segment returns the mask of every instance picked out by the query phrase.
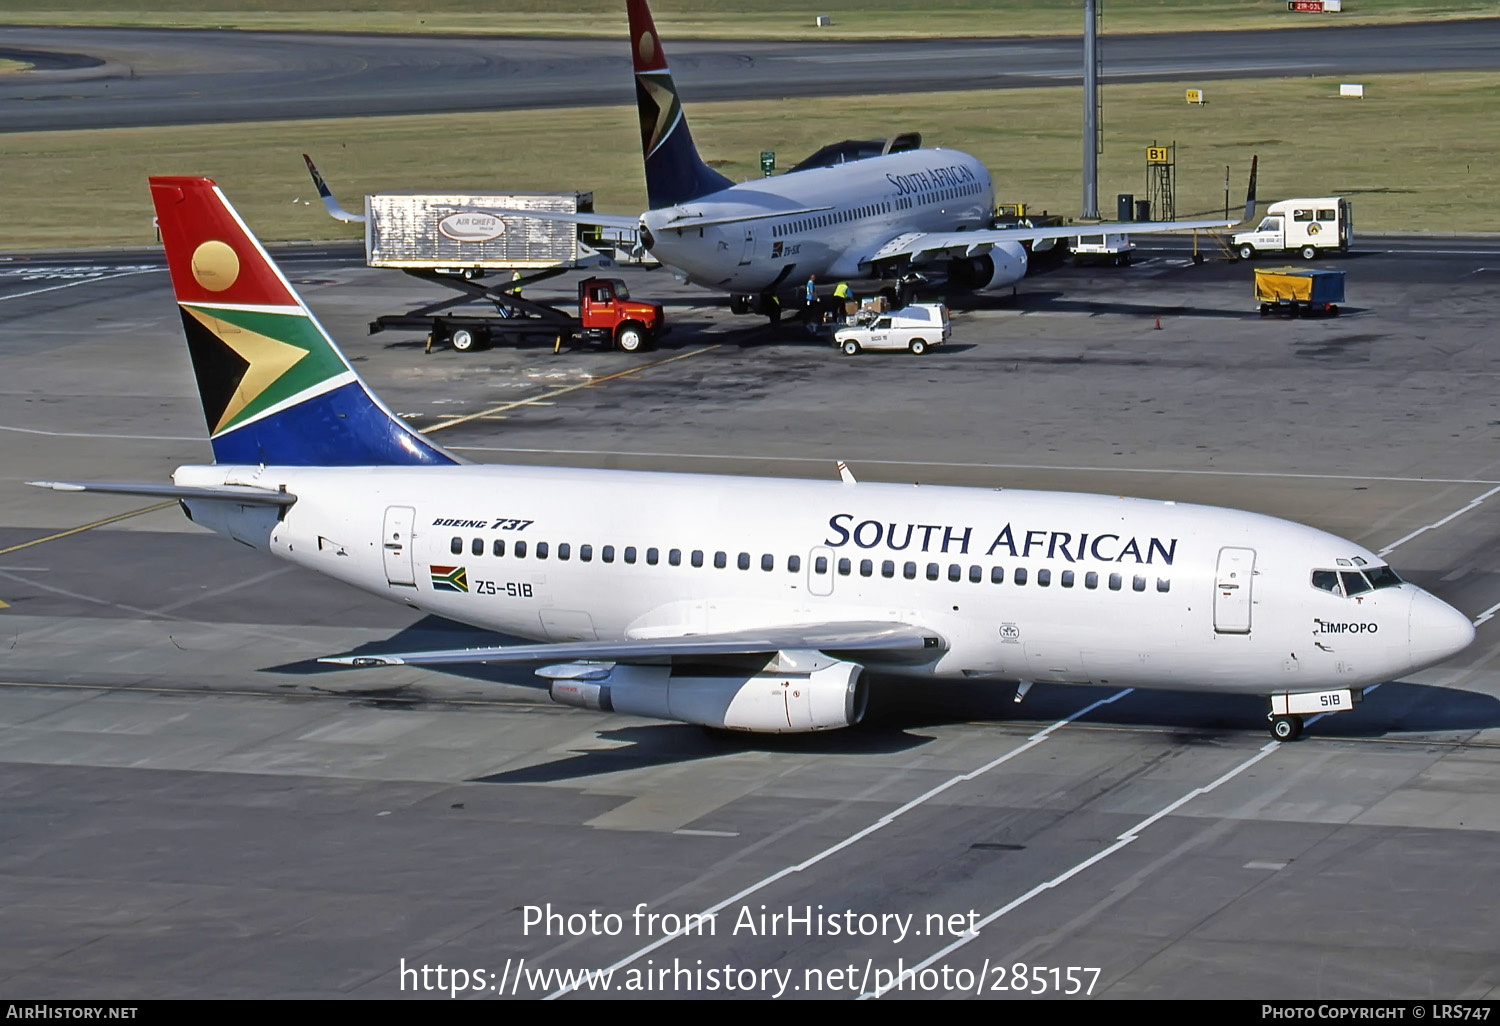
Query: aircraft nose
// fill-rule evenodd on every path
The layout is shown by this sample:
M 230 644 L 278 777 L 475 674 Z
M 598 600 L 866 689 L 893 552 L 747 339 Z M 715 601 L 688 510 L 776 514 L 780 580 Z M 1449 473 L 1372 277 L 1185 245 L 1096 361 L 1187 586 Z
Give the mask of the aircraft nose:
M 1475 639 L 1475 628 L 1467 616 L 1431 594 L 1417 588 L 1413 598 L 1409 614 L 1409 651 L 1413 670 L 1436 664 L 1464 650 Z

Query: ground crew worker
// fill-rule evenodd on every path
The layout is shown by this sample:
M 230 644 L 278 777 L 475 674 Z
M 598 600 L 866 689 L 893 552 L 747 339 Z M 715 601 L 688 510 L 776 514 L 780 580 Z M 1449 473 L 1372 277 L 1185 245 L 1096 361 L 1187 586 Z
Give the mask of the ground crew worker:
M 847 309 L 846 305 L 852 298 L 850 290 L 847 282 L 839 282 L 836 286 L 833 294 L 835 302 L 838 308 L 836 312 L 841 316 L 847 313 Z
M 816 280 L 815 275 L 810 275 L 806 283 L 805 296 L 805 305 L 810 310 L 814 309 L 816 302 Z
M 522 272 L 518 269 L 514 269 L 512 276 L 512 286 L 509 291 L 519 298 L 522 294 L 522 288 L 518 283 L 522 278 Z

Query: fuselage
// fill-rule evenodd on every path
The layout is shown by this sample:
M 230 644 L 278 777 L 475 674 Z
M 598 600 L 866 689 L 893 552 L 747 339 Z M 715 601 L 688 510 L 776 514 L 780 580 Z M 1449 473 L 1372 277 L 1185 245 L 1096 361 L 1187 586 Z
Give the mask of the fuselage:
M 286 512 L 207 500 L 186 502 L 196 521 L 321 573 L 447 618 L 530 639 L 556 641 L 637 639 L 799 624 L 880 620 L 917 624 L 940 634 L 947 646 L 925 666 L 901 665 L 902 673 L 1265 693 L 1367 686 L 1439 661 L 1466 645 L 1474 633 L 1466 618 L 1418 587 L 1375 572 L 1385 562 L 1362 547 L 1316 529 L 1254 513 L 1157 501 L 1081 494 L 523 467 L 236 468 L 180 467 L 177 484 L 283 486 L 298 499 Z M 1314 574 L 1349 575 L 1331 589 Z
M 651 235 L 651 251 L 661 262 L 681 270 L 695 284 L 733 292 L 754 293 L 802 283 L 811 274 L 823 279 L 853 279 L 875 275 L 870 259 L 886 244 L 908 233 L 949 232 L 987 227 L 995 202 L 990 174 L 979 159 L 956 150 L 920 149 L 873 157 L 746 182 L 689 202 L 646 212 L 641 218 Z M 692 222 L 739 219 L 730 223 L 693 226 Z M 688 221 L 687 227 L 672 228 L 675 221 Z

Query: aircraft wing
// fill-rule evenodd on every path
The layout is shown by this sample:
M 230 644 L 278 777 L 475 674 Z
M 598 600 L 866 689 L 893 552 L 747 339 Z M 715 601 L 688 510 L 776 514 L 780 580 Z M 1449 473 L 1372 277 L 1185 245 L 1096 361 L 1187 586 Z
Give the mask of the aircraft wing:
M 326 209 L 331 217 L 344 223 L 362 223 L 366 220 L 363 215 L 351 213 L 341 207 L 326 184 L 321 174 L 308 154 L 303 153 L 304 160 L 320 197 Z
M 583 660 L 619 662 L 662 660 L 677 656 L 747 655 L 790 650 L 834 652 L 854 657 L 877 656 L 883 661 L 922 661 L 946 651 L 946 642 L 933 631 L 910 624 L 895 622 L 851 622 L 788 626 L 774 628 L 645 639 L 567 642 L 382 654 L 353 654 L 320 658 L 321 663 L 359 667 L 409 665 L 491 664 Z
M 297 501 L 297 496 L 291 493 L 245 486 L 191 487 L 149 482 L 87 482 L 81 483 L 42 481 L 26 482 L 33 486 L 67 492 L 91 492 L 136 495 L 180 500 L 191 499 L 211 499 L 233 501 L 248 505 L 263 505 L 289 507 Z
M 476 211 L 500 216 L 546 220 L 634 231 L 640 228 L 640 217 L 579 212 L 575 213 L 556 211 L 532 210 L 486 207 L 476 208 Z
M 1043 227 L 1039 228 L 1023 227 L 945 232 L 907 233 L 893 238 L 866 259 L 872 263 L 895 258 L 944 255 L 973 256 L 981 254 L 997 243 L 1074 237 L 1105 232 L 1112 234 L 1144 234 L 1180 231 L 1221 229 L 1231 227 L 1235 222 L 1221 218 L 1214 220 L 1157 222 L 1127 222 Z

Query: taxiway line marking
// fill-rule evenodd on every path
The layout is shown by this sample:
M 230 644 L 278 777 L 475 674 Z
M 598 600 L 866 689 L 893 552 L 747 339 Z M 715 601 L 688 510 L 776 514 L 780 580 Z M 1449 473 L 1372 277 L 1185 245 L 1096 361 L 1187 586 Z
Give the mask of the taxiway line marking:
M 1044 742 L 1054 732 L 1098 708 L 1115 702 L 1135 690 L 1128 688 L 1094 702 L 1033 735 L 1023 744 L 969 772 L 952 777 L 887 814 L 868 826 L 799 863 L 788 866 L 728 897 L 699 914 L 699 921 L 714 916 L 727 907 L 786 877 L 806 870 L 889 825 L 907 813 L 961 783 L 973 780 Z M 690 928 L 686 926 L 674 932 L 669 933 L 623 958 L 598 974 L 606 976 L 626 966 L 684 934 Z M 548 994 L 544 1000 L 553 1000 L 577 988 L 575 982 Z
M 131 435 L 97 432 L 74 432 L 33 429 L 7 425 L 0 425 L 0 431 L 4 431 L 51 437 L 135 440 L 197 442 L 205 440 L 206 436 L 173 436 Z
M 971 932 L 943 948 L 917 965 L 903 971 L 902 976 L 881 988 L 860 994 L 860 1000 L 878 998 L 904 980 L 915 978 L 922 970 L 976 939 L 982 929 L 1046 891 L 1056 887 L 1122 849 L 1138 838 L 1140 833 L 1195 798 L 1211 792 L 1267 757 L 1281 746 L 1281 742 L 1271 741 L 1262 747 L 1257 754 L 1229 770 L 1206 786 L 1195 788 L 1119 835 L 1115 842 L 1048 881 L 1042 883 L 997 909 L 978 922 Z
M 1165 468 L 1018 464 L 856 458 L 845 460 L 852 466 L 859 465 L 961 469 L 1081 472 L 1296 479 L 1366 481 L 1393 483 L 1488 485 L 1500 487 L 1500 480 L 1488 479 L 1365 475 Z M 451 447 L 456 450 L 555 456 L 599 456 L 758 462 L 772 461 L 790 463 L 828 464 L 837 462 L 837 458 L 754 454 L 676 453 L 628 450 L 558 449 L 463 445 Z
M 114 516 L 5 548 L 0 549 L 0 556 L 37 545 L 71 536 L 85 531 L 177 505 L 176 499 L 164 502 Z
M 667 358 L 561 388 L 527 399 L 515 401 L 474 413 L 450 419 L 420 430 L 421 434 L 429 434 L 478 419 L 491 416 L 524 406 L 533 405 L 573 392 L 711 351 L 721 347 L 721 343 L 711 345 Z
M 1497 603 L 1483 612 L 1472 622 L 1475 627 L 1481 625 L 1494 617 L 1500 610 L 1500 603 Z
M 71 287 L 128 276 L 144 274 L 166 269 L 164 268 L 147 268 L 149 269 L 133 270 L 90 278 L 81 279 L 54 286 L 18 293 L 0 296 L 0 302 L 8 300 L 31 296 Z
M 1500 492 L 1500 486 L 1496 486 L 1471 501 L 1465 506 L 1432 523 L 1419 528 L 1378 551 L 1377 555 L 1383 557 L 1403 544 L 1417 537 L 1422 534 L 1445 525 L 1460 516 L 1478 507 L 1487 499 Z

